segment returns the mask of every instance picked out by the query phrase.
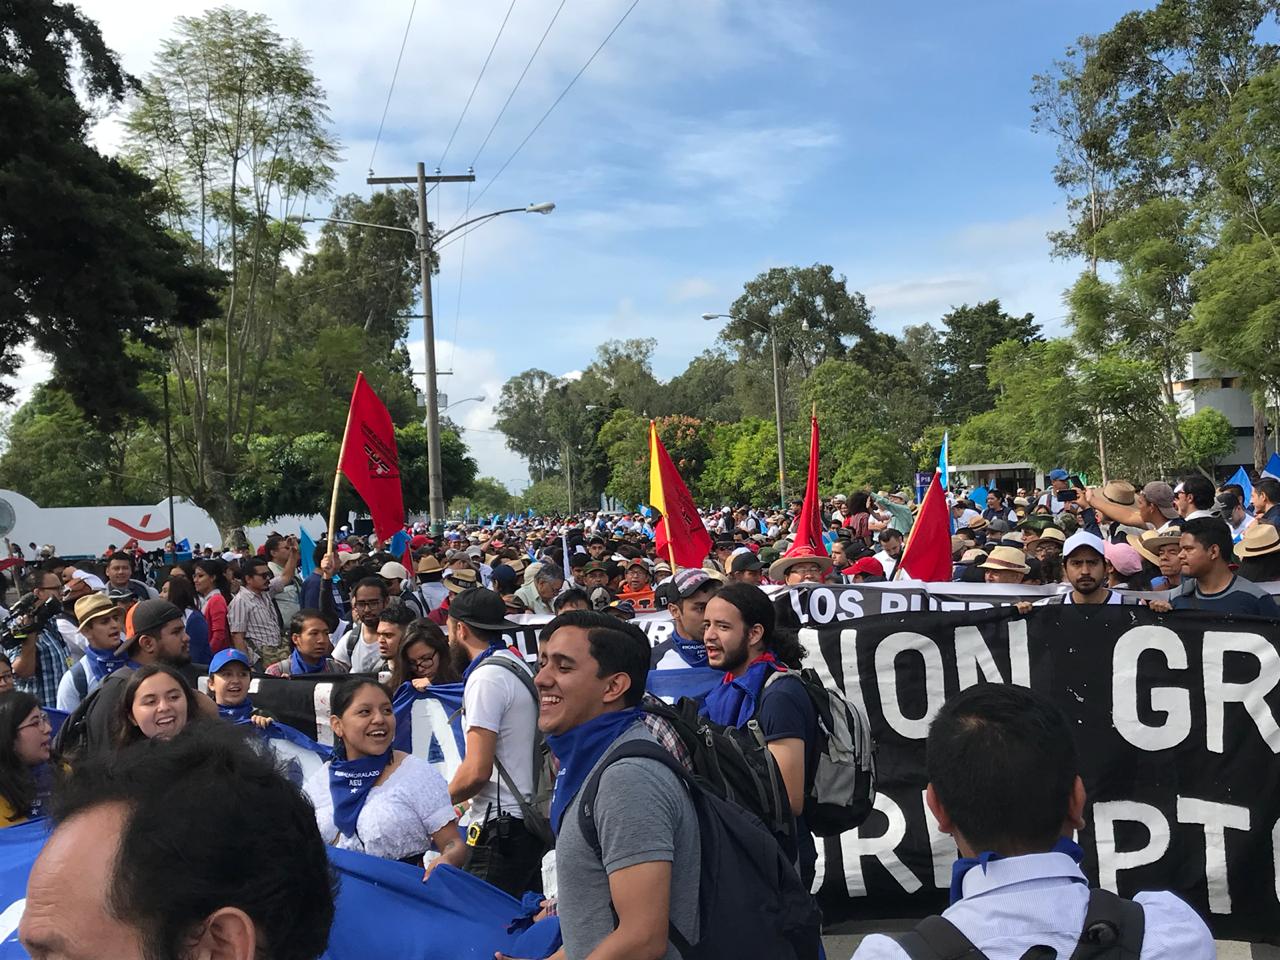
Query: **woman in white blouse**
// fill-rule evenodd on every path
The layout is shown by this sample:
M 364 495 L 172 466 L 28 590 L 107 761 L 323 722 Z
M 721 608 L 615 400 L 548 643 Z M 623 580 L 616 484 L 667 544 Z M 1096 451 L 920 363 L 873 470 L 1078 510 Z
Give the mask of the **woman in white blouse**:
M 330 723 L 336 738 L 336 758 L 310 777 L 303 788 L 314 806 L 321 835 L 329 844 L 383 858 L 421 863 L 424 853 L 433 848 L 440 855 L 429 864 L 424 880 L 440 861 L 461 868 L 467 857 L 445 781 L 426 760 L 393 748 L 396 722 L 387 691 L 370 679 L 354 679 L 337 686 L 332 694 Z

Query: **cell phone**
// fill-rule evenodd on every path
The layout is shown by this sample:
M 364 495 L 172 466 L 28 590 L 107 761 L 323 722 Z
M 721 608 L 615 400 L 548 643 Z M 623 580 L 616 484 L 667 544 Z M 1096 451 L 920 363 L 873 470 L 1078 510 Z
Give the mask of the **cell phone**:
M 1084 481 L 1077 475 L 1072 474 L 1068 478 L 1068 483 L 1071 488 L 1084 488 Z
M 1078 498 L 1078 492 L 1074 489 L 1066 489 L 1068 490 L 1056 491 L 1056 499 L 1060 502 L 1075 502 Z

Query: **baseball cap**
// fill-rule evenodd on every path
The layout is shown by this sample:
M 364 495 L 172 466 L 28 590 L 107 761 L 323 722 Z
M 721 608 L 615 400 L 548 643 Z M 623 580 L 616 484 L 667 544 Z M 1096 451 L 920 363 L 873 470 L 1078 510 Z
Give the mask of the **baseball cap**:
M 1158 509 L 1161 514 L 1167 519 L 1173 519 L 1179 515 L 1174 505 L 1174 490 L 1169 484 L 1162 481 L 1152 481 L 1143 487 L 1141 493 L 1146 500 Z
M 402 564 L 394 561 L 388 561 L 382 565 L 379 571 L 379 576 L 384 579 L 395 580 L 403 580 L 409 578 L 409 572 Z
M 175 605 L 164 599 L 157 598 L 140 602 L 130 607 L 126 619 L 125 630 L 120 644 L 116 651 L 117 655 L 121 654 L 142 635 L 151 634 L 159 628 L 175 620 L 183 620 L 183 612 Z
M 1055 468 L 1049 472 L 1048 479 L 1052 481 L 1066 481 L 1069 476 L 1066 470 L 1059 468 Z
M 95 575 L 85 571 L 78 570 L 68 579 L 81 581 L 93 591 L 105 591 L 106 585 L 102 579 Z
M 251 665 L 247 655 L 238 649 L 229 648 L 216 653 L 209 664 L 208 673 L 212 675 L 217 673 L 230 662 L 239 662 L 248 669 Z
M 1106 549 L 1104 541 L 1098 536 L 1089 532 L 1081 530 L 1066 538 L 1062 553 L 1064 560 L 1078 549 L 1087 548 L 1092 550 L 1102 557 L 1106 557 Z
M 588 561 L 581 569 L 581 573 L 586 574 L 596 572 L 604 572 L 608 574 L 609 570 L 603 562 L 596 560 Z
M 448 617 L 454 619 L 478 630 L 499 631 L 519 629 L 519 625 L 506 619 L 507 607 L 501 596 L 494 591 L 481 588 L 470 588 L 457 593 L 452 599 L 447 611 Z
M 849 569 L 845 572 L 850 572 L 854 575 L 870 575 L 883 577 L 885 575 L 882 563 L 874 557 L 864 556 L 855 561 Z
M 1130 576 L 1142 570 L 1142 558 L 1134 548 L 1126 543 L 1106 543 L 1105 548 L 1105 556 L 1115 570 L 1123 576 Z
M 742 548 L 731 556 L 727 569 L 730 574 L 763 569 L 763 565 L 755 553 L 748 548 Z

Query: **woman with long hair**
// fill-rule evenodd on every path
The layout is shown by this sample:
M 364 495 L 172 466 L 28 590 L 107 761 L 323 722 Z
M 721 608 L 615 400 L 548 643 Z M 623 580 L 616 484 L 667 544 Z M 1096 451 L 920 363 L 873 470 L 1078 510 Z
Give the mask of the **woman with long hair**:
M 189 639 L 189 653 L 192 663 L 205 664 L 211 662 L 213 654 L 211 647 L 210 628 L 207 620 L 200 610 L 196 590 L 191 580 L 185 576 L 170 576 L 161 587 L 161 596 L 183 611 L 185 629 Z
M 409 624 L 395 659 L 389 687 L 393 694 L 406 682 L 410 682 L 417 690 L 426 690 L 427 686 L 461 682 L 461 675 L 453 664 L 450 655 L 448 639 L 439 626 L 430 620 L 420 618 Z
M 200 716 L 195 693 L 182 674 L 168 664 L 154 663 L 137 668 L 126 684 L 112 721 L 112 740 L 119 749 L 146 739 L 172 739 Z
M 199 598 L 200 610 L 208 626 L 208 647 L 211 655 L 231 647 L 230 637 L 227 627 L 227 605 L 232 595 L 226 576 L 226 564 L 216 557 L 196 560 L 193 566 L 192 584 Z
M 52 784 L 52 769 L 49 764 L 51 753 L 51 726 L 47 715 L 34 695 L 19 690 L 0 694 L 0 827 L 12 826 L 40 815 Z
M 308 779 L 304 788 L 315 809 L 317 824 L 326 843 L 345 849 L 358 850 L 381 858 L 420 863 L 432 849 L 440 855 L 426 866 L 427 877 L 441 860 L 459 868 L 467 856 L 446 782 L 426 759 L 393 748 L 396 721 L 388 691 L 371 679 L 355 678 L 337 684 L 331 697 L 330 722 L 335 738 L 335 758 Z

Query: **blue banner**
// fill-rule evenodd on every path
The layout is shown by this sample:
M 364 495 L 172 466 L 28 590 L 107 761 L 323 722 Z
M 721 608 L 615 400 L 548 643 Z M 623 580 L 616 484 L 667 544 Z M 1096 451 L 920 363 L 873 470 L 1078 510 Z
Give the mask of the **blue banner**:
M 1244 501 L 1243 505 L 1246 510 L 1250 510 L 1253 490 L 1253 486 L 1247 471 L 1241 465 L 1227 482 L 1229 484 L 1234 484 L 1238 485 L 1242 488 L 1244 496 Z
M 395 748 L 420 756 L 441 768 L 440 773 L 448 782 L 459 765 L 465 749 L 465 738 L 461 722 L 462 700 L 464 687 L 462 683 L 434 685 L 419 691 L 406 681 L 397 691 L 393 699 L 393 709 L 396 720 Z M 452 736 L 444 735 L 446 729 L 451 730 Z
M 1268 476 L 1274 479 L 1280 480 L 1280 453 L 1273 453 L 1268 460 L 1264 468 L 1261 472 L 1263 476 Z
M 316 568 L 313 558 L 317 544 L 304 528 L 299 527 L 299 545 L 300 555 L 299 572 L 304 579 L 312 574 Z
M 372 956 L 394 957 L 398 960 L 491 960 L 496 951 L 523 958 L 547 958 L 558 946 L 558 920 L 545 920 L 515 934 L 507 932 L 508 926 L 526 913 L 521 904 L 493 886 L 446 865 L 439 866 L 424 885 L 422 868 L 330 847 L 328 856 L 340 880 L 335 915 L 325 960 L 360 960 Z M 0 960 L 29 957 L 17 939 L 30 870 L 47 836 L 47 821 L 41 820 L 0 830 Z

